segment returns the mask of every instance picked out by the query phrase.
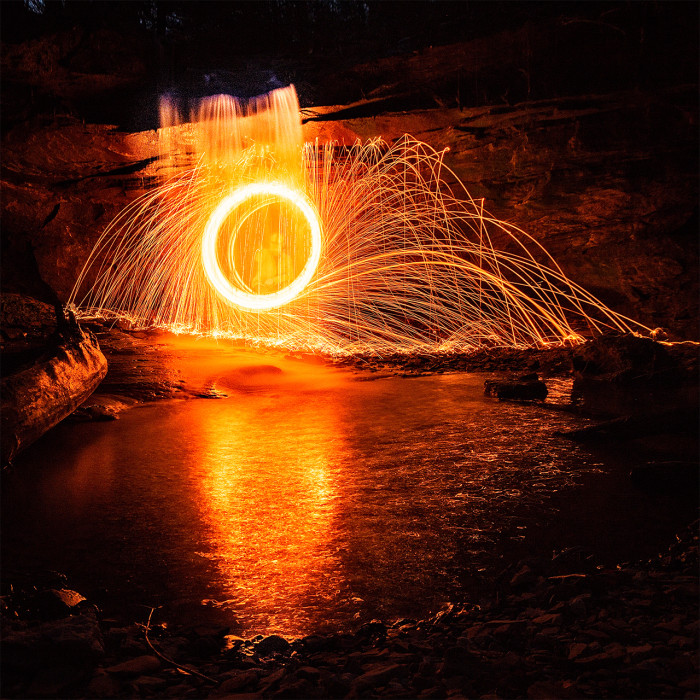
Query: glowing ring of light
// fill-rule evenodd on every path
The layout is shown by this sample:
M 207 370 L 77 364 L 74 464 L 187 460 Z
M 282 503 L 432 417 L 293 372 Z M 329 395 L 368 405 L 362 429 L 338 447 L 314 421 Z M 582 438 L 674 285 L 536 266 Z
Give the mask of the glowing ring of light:
M 278 307 L 291 301 L 304 289 L 313 276 L 319 262 L 322 244 L 321 226 L 317 215 L 310 203 L 304 195 L 280 183 L 255 183 L 239 188 L 224 198 L 212 213 L 205 227 L 202 243 L 202 260 L 204 269 L 211 283 L 217 292 L 231 303 L 244 309 L 257 310 L 264 310 Z M 245 292 L 232 286 L 221 271 L 217 260 L 216 244 L 220 228 L 230 213 L 248 199 L 260 195 L 271 195 L 288 201 L 298 208 L 308 222 L 311 232 L 311 252 L 300 274 L 287 286 L 273 293 L 258 295 Z

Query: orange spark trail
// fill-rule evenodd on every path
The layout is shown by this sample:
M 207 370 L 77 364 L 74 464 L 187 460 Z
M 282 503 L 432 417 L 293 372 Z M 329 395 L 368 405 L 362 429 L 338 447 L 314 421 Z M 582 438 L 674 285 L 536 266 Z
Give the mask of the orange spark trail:
M 127 207 L 103 234 L 76 283 L 71 299 L 79 314 L 129 319 L 137 325 L 155 326 L 181 332 L 230 337 L 289 348 L 338 353 L 461 351 L 498 346 L 538 346 L 581 342 L 584 336 L 610 329 L 649 332 L 645 327 L 612 311 L 565 276 L 551 256 L 523 230 L 491 217 L 443 162 L 444 154 L 406 135 L 391 145 L 377 139 L 341 150 L 334 144 L 302 143 L 298 101 L 292 86 L 258 98 L 246 107 L 227 95 L 205 99 L 186 124 L 171 101 L 162 100 L 161 155 L 172 177 Z M 81 300 L 77 294 L 89 277 L 96 280 Z M 443 172 L 459 183 L 454 191 L 446 185 Z

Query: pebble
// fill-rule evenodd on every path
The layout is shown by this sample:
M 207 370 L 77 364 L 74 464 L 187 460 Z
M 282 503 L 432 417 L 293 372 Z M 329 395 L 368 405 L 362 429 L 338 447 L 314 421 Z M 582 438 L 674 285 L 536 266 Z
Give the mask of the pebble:
M 116 697 L 120 694 L 121 686 L 117 679 L 110 675 L 103 669 L 98 669 L 91 679 L 87 687 L 87 695 L 92 698 L 109 698 Z
M 490 598 L 468 604 L 451 605 L 427 620 L 370 621 L 354 633 L 314 635 L 290 642 L 277 634 L 245 640 L 227 635 L 228 629 L 189 630 L 199 639 L 216 639 L 222 643 L 206 662 L 191 658 L 192 643 L 181 643 L 188 630 L 163 629 L 153 641 L 182 663 L 210 677 L 214 684 L 164 665 L 150 653 L 130 658 L 142 642 L 143 633 L 137 626 L 121 627 L 111 619 L 105 631 L 109 656 L 100 663 L 99 656 L 88 657 L 94 668 L 83 680 L 82 697 L 150 696 L 182 698 L 348 698 L 371 697 L 443 698 L 495 698 L 662 697 L 693 698 L 698 690 L 698 601 L 685 594 L 695 585 L 698 563 L 698 526 L 692 525 L 667 552 L 649 561 L 615 568 L 600 567 L 583 552 L 573 550 L 548 560 L 529 559 L 507 569 Z M 34 679 L 12 689 L 15 697 L 33 697 L 52 690 L 37 668 Z M 43 623 L 44 627 L 86 617 L 84 612 L 62 620 Z M 15 635 L 29 635 L 28 626 L 16 621 Z

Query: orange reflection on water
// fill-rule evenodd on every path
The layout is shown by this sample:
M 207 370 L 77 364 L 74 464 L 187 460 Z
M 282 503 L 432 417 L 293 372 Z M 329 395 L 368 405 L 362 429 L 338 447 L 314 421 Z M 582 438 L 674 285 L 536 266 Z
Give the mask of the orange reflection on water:
M 216 563 L 223 579 L 219 583 L 226 599 L 210 602 L 232 612 L 245 631 L 256 633 L 262 630 L 297 635 L 307 633 L 323 621 L 317 619 L 320 601 L 338 597 L 342 581 L 332 538 L 336 493 L 332 465 L 333 453 L 340 437 L 332 407 L 316 394 L 297 393 L 286 388 L 281 396 L 251 393 L 240 402 L 227 400 L 208 405 L 206 411 L 199 412 L 202 452 L 192 483 L 199 491 L 204 527 L 202 553 Z M 260 435 L 267 436 L 262 445 Z

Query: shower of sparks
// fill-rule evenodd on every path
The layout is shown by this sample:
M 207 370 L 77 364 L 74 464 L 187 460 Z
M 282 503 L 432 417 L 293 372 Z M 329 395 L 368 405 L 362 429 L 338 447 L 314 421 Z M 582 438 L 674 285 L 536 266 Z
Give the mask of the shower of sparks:
M 379 139 L 342 148 L 336 144 L 302 143 L 298 101 L 293 86 L 256 99 L 245 109 L 229 95 L 205 99 L 186 124 L 171 101 L 161 101 L 161 161 L 172 177 L 128 206 L 104 231 L 77 282 L 71 298 L 80 315 L 128 319 L 136 326 L 165 328 L 178 332 L 237 338 L 256 343 L 332 353 L 365 353 L 463 351 L 500 346 L 541 346 L 582 342 L 585 336 L 608 330 L 649 330 L 611 310 L 565 276 L 551 256 L 523 230 L 491 217 L 444 163 L 444 154 L 407 135 L 390 145 Z M 93 281 L 85 298 L 77 299 L 87 280 Z

